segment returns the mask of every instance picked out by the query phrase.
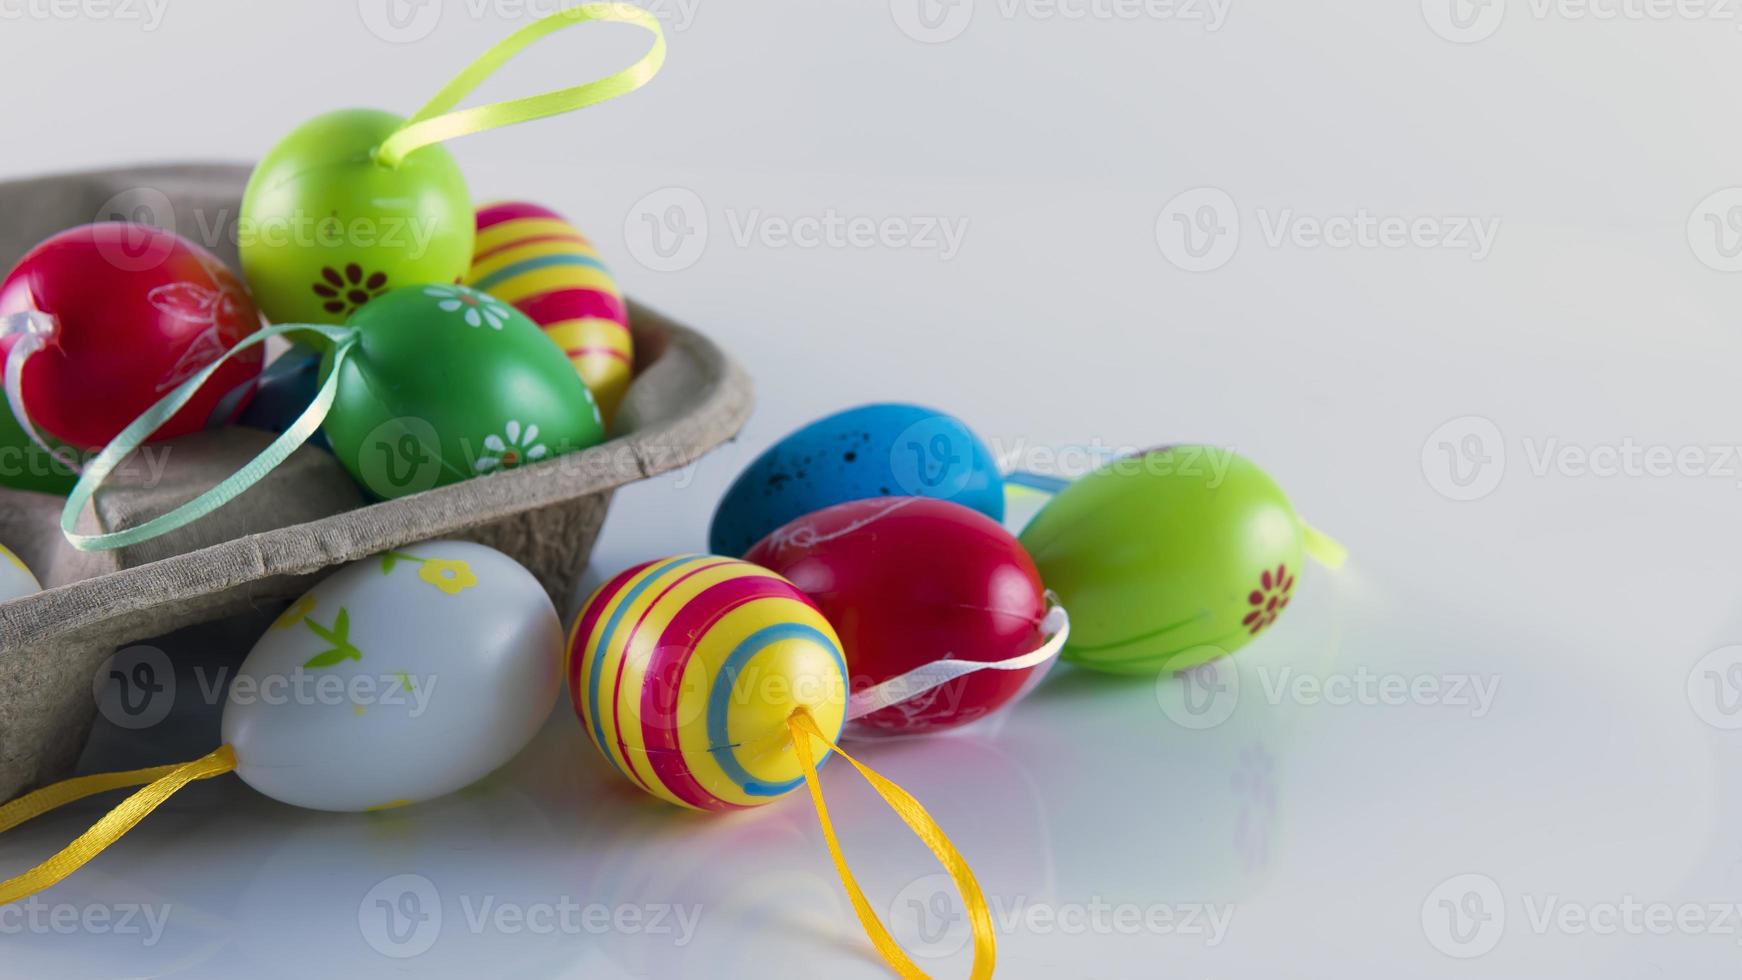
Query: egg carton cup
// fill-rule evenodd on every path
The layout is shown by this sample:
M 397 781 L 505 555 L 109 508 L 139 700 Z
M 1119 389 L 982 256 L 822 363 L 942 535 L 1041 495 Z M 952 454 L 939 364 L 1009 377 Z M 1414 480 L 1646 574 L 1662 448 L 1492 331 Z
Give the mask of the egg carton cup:
M 527 566 L 565 614 L 617 487 L 689 464 L 739 431 L 752 409 L 751 380 L 721 349 L 701 334 L 631 301 L 637 373 L 618 412 L 610 441 L 588 450 L 392 500 L 368 504 L 334 458 L 307 445 L 266 479 L 211 515 L 167 536 L 117 551 L 79 552 L 66 542 L 59 529 L 61 497 L 0 488 L 0 538 L 42 579 L 43 593 L 0 604 L 0 802 L 65 775 L 77 760 L 93 726 L 95 674 L 117 648 L 211 621 L 267 608 L 299 595 L 336 566 L 415 542 L 454 537 L 492 546 Z M 237 268 L 236 221 L 248 166 L 192 164 L 68 174 L 0 183 L 0 266 L 9 268 L 40 240 L 67 228 L 97 220 L 134 220 L 179 232 Z M 152 466 L 136 453 L 80 518 L 81 530 L 111 531 L 137 525 L 210 487 L 265 447 L 270 434 L 230 427 L 145 447 L 158 453 Z

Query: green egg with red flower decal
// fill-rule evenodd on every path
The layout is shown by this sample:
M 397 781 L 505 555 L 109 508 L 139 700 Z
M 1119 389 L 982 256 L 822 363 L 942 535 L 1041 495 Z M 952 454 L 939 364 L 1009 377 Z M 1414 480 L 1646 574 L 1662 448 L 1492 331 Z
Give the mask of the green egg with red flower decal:
M 1283 491 L 1260 467 L 1229 450 L 1204 446 L 1172 446 L 1112 462 L 1065 487 L 1034 517 L 1019 538 L 1034 560 L 1044 583 L 1070 612 L 1072 629 L 1062 657 L 1089 668 L 1112 673 L 1145 674 L 1186 669 L 1239 649 L 1271 627 L 1290 604 L 1312 532 L 1301 522 Z M 1319 537 L 1327 552 L 1338 547 Z
M 474 238 L 473 208 L 464 178 L 450 153 L 441 145 L 425 147 L 394 166 L 376 159 L 379 146 L 406 123 L 401 117 L 381 110 L 350 109 L 327 113 L 305 122 L 274 147 L 256 167 L 246 187 L 240 214 L 240 260 L 253 296 L 268 319 L 276 323 L 345 323 L 350 315 L 387 291 L 408 285 L 457 283 L 470 267 Z M 319 337 L 299 338 L 324 347 Z
M 336 398 L 322 426 L 337 457 L 363 487 L 380 498 L 393 498 L 474 477 L 508 470 L 601 443 L 605 434 L 596 403 L 562 351 L 524 314 L 484 293 L 457 285 L 409 286 L 375 298 L 349 319 L 356 338 L 324 353 L 322 378 L 337 368 Z

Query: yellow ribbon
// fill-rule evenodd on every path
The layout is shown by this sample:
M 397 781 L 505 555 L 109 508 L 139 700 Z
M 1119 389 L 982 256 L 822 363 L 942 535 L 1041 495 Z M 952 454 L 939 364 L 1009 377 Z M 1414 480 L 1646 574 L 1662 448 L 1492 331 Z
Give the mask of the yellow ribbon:
M 818 739 L 856 768 L 940 861 L 958 888 L 972 928 L 974 953 L 971 977 L 975 980 L 991 978 L 995 962 L 996 946 L 991 915 L 983 894 L 970 868 L 933 818 L 918 801 L 899 786 L 851 757 L 823 733 L 809 712 L 801 706 L 788 717 L 788 727 L 835 866 L 862 925 L 877 950 L 903 980 L 923 980 L 928 976 L 912 962 L 882 923 L 853 876 L 840 847 L 821 790 L 811 738 Z
M 665 60 L 666 40 L 658 20 L 648 10 L 626 3 L 595 3 L 566 8 L 523 27 L 493 47 L 467 67 L 375 151 L 377 163 L 396 168 L 415 150 L 457 137 L 576 110 L 626 94 L 646 84 L 658 71 Z M 655 39 L 649 51 L 631 67 L 599 80 L 561 90 L 455 111 L 454 107 L 498 68 L 533 43 L 567 26 L 595 21 L 635 24 L 653 33 Z
M 23 874 L 0 883 L 0 905 L 20 901 L 55 885 L 101 853 L 181 788 L 191 782 L 225 774 L 236 769 L 236 759 L 232 748 L 226 744 L 205 757 L 188 763 L 74 778 L 40 789 L 0 807 L 0 834 L 37 816 L 83 798 L 116 789 L 144 785 L 54 857 Z
M 1346 562 L 1348 555 L 1347 549 L 1335 539 L 1303 522 L 1300 526 L 1303 533 L 1303 546 L 1308 555 L 1329 569 L 1338 569 Z

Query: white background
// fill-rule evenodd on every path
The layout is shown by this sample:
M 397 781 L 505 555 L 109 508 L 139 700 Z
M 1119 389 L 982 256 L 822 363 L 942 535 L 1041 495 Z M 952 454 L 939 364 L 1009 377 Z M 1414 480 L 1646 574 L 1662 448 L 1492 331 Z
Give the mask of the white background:
M 1123 0 L 659 0 L 673 46 L 667 70 L 642 93 L 580 115 L 469 138 L 453 146 L 478 198 L 527 197 L 563 210 L 598 240 L 628 291 L 718 338 L 757 378 L 759 410 L 740 440 L 691 470 L 620 492 L 595 557 L 595 577 L 647 558 L 702 548 L 713 501 L 753 453 L 806 420 L 867 400 L 915 400 L 955 412 L 1004 452 L 1215 441 L 1257 458 L 1354 557 L 1339 574 L 1311 571 L 1289 617 L 1214 675 L 1116 680 L 1065 670 L 999 721 L 947 738 L 873 746 L 864 755 L 928 804 L 969 856 L 1000 917 L 1003 976 L 1710 977 L 1733 974 L 1741 949 L 1742 859 L 1742 592 L 1736 314 L 1742 293 L 1742 130 L 1736 119 L 1742 9 L 1727 1 L 1549 6 L 1544 0 L 1146 3 Z M 807 801 L 797 797 L 748 815 L 697 819 L 638 799 L 595 757 L 565 706 L 517 763 L 471 792 L 386 817 L 331 817 L 269 804 L 232 779 L 191 789 L 21 921 L 0 918 L 0 976 L 882 976 L 834 879 Z M 459 0 L 387 11 L 384 0 L 0 0 L 8 176 L 140 161 L 253 160 L 302 118 L 350 104 L 412 111 L 469 58 L 551 3 Z M 966 976 L 960 918 L 944 907 L 929 857 L 842 767 L 825 778 L 864 885 L 929 972 Z M 589 27 L 544 42 L 479 92 L 490 99 L 563 86 L 628 63 L 644 42 L 633 28 Z M 487 902 L 533 913 L 569 902 L 628 915 L 675 905 L 700 911 L 693 935 L 630 925 L 539 933 L 472 916 Z M 215 713 L 195 713 L 137 735 L 106 729 L 86 765 L 145 764 L 204 753 L 216 736 Z M 102 812 L 83 806 L 6 836 L 0 869 L 22 870 Z M 795 244 L 781 235 L 835 215 L 892 228 L 879 242 Z M 104 925 L 43 923 L 135 906 L 168 916 L 156 939 Z M 390 935 L 376 898 L 440 909 L 440 927 Z M 1357 218 L 1412 231 L 1353 245 L 1336 234 Z M 903 242 L 935 220 L 964 230 L 956 248 Z M 1222 934 L 1183 921 L 1231 915 Z

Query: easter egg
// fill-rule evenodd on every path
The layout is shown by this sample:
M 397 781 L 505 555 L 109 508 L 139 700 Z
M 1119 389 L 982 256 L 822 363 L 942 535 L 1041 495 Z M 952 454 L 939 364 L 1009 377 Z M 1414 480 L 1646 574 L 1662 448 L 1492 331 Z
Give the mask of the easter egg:
M 473 244 L 473 212 L 465 182 L 451 154 L 439 144 L 420 148 L 395 168 L 375 160 L 374 152 L 405 120 L 382 110 L 351 109 L 320 115 L 297 128 L 260 161 L 245 188 L 238 231 L 243 271 L 262 311 L 275 323 L 341 323 L 370 301 L 399 286 L 459 283 L 470 263 Z
M 11 551 L 0 544 L 0 603 L 40 592 L 42 587 L 28 567 Z
M 1305 530 L 1285 495 L 1261 468 L 1228 450 L 1199 446 L 1174 446 L 1115 461 L 1077 480 L 1051 499 L 1020 536 L 1046 583 L 1071 613 L 1072 631 L 1062 657 L 1087 667 L 1114 673 L 1148 674 L 1185 669 L 1238 649 L 1273 625 L 1291 600 L 1302 563 Z
M 335 454 L 364 488 L 383 498 L 397 497 L 479 475 L 497 473 L 602 442 L 605 431 L 593 398 L 566 358 L 524 314 L 487 295 L 462 286 L 423 286 L 402 288 L 375 299 L 353 315 L 349 325 L 358 331 L 355 349 L 339 364 L 336 399 L 323 426 Z M 335 350 L 324 354 L 321 375 L 333 370 Z
M 496 550 L 468 542 L 442 541 L 414 545 L 344 567 L 295 601 L 252 648 L 231 685 L 222 720 L 222 737 L 235 750 L 237 774 L 253 788 L 281 802 L 317 810 L 362 811 L 425 801 L 464 787 L 503 765 L 525 746 L 546 720 L 560 692 L 562 625 L 544 589 L 526 569 Z
M 766 804 L 803 784 L 803 774 L 785 721 L 798 707 L 809 709 L 823 733 L 837 737 L 843 725 L 846 691 L 845 666 L 839 641 L 831 625 L 801 591 L 771 571 L 730 558 L 692 555 L 641 564 L 614 577 L 588 598 L 569 636 L 567 673 L 573 702 L 593 743 L 617 771 L 646 791 L 672 803 L 703 810 L 735 809 Z
M 0 487 L 65 496 L 77 481 L 77 475 L 64 462 L 34 443 L 19 425 L 9 408 L 0 403 Z
M 594 245 L 559 214 L 534 204 L 513 202 L 488 205 L 477 212 L 475 252 L 466 284 L 500 298 L 526 313 L 567 356 L 592 392 L 608 425 L 628 386 L 634 361 L 625 300 Z
M 81 449 L 99 449 L 178 384 L 195 375 L 260 326 L 259 315 L 240 282 L 215 257 L 175 234 L 149 226 L 116 222 L 88 225 L 61 232 L 33 248 L 0 284 L 0 318 L 35 316 L 49 331 L 46 345 L 29 356 L 22 369 L 21 397 L 32 424 L 56 439 Z M 262 353 L 250 349 L 224 365 L 190 402 L 155 432 L 154 440 L 172 438 L 231 421 L 249 395 L 261 365 Z M 27 337 L 15 333 L 0 340 L 0 351 L 10 356 Z
M 291 427 L 316 396 L 320 387 L 322 358 L 320 353 L 297 347 L 286 352 L 267 365 L 261 373 L 254 397 L 238 419 L 240 425 L 280 434 Z M 317 432 L 309 439 L 310 443 L 324 448 L 328 445 L 324 433 Z
M 816 603 L 841 640 L 854 693 L 943 659 L 988 662 L 1007 660 L 1034 651 L 1046 643 L 1041 626 L 1048 606 L 1039 573 L 1019 543 L 996 521 L 956 503 L 919 497 L 857 500 L 832 506 L 783 525 L 751 549 L 744 559 L 783 575 Z M 908 734 L 951 728 L 982 718 L 1024 692 L 1039 667 L 1016 670 L 984 670 L 960 677 L 852 721 L 849 735 Z
M 949 500 L 1001 521 L 1004 504 L 1002 479 L 990 450 L 959 420 L 931 409 L 895 403 L 863 406 L 828 416 L 788 435 L 758 456 L 730 486 L 713 514 L 709 547 L 717 554 L 741 555 L 772 530 L 794 519 L 833 504 L 875 497 L 918 496 Z

